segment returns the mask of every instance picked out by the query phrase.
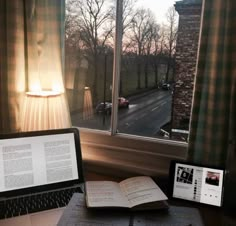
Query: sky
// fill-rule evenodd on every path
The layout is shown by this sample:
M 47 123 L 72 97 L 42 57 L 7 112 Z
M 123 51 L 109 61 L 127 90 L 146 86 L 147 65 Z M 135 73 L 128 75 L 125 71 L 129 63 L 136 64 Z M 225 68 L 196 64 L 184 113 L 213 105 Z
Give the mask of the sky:
M 178 0 L 137 0 L 136 6 L 137 4 L 138 8 L 140 6 L 146 8 L 150 8 L 155 15 L 156 15 L 157 21 L 157 22 L 161 24 L 163 22 L 164 24 L 165 20 L 165 15 L 169 7 L 173 6 L 174 5 L 176 1 L 180 1 Z

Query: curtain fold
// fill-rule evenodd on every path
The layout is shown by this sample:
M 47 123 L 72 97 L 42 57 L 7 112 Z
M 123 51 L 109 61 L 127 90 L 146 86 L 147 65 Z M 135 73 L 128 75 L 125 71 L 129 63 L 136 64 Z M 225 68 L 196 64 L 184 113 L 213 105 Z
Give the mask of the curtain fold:
M 236 94 L 235 90 L 236 80 L 236 7 L 236 1 L 232 0 L 205 0 L 204 6 L 201 37 L 194 91 L 194 95 L 190 130 L 188 159 L 197 163 L 208 164 L 219 166 L 225 166 L 228 153 L 228 146 L 231 141 L 235 139 L 235 108 Z
M 12 1 L 2 0 L 0 3 L 0 71 L 0 132 L 7 132 L 17 131 L 21 128 L 18 120 L 17 120 L 22 94 L 25 88 L 25 71 L 24 64 L 25 66 L 24 49 L 24 14 L 23 1 Z
M 62 47 L 61 37 L 63 34 L 61 31 L 64 26 L 64 14 L 61 8 L 64 7 L 63 0 L 31 0 L 31 5 L 26 0 L 26 17 L 27 37 L 28 45 L 27 43 L 28 65 L 28 80 L 29 84 L 28 91 L 48 90 L 52 89 L 60 91 L 64 91 L 63 79 L 61 75 L 62 75 Z
M 62 103 L 65 103 L 63 116 L 64 122 L 63 127 L 71 127 L 69 110 L 65 94 L 63 77 L 64 41 L 64 28 L 65 6 L 64 0 L 21 0 L 15 1 L 1 0 L 0 3 L 0 77 L 1 86 L 0 95 L 0 133 L 21 131 L 22 120 L 28 120 L 22 117 L 21 110 L 27 91 L 36 92 L 47 90 L 51 90 L 61 92 Z

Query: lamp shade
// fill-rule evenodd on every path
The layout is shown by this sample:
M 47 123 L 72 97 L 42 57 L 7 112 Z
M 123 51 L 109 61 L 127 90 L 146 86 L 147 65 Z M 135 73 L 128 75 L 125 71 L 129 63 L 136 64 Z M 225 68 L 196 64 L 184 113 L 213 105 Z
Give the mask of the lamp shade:
M 27 92 L 25 96 L 24 102 L 22 107 L 21 122 L 21 130 L 24 131 L 43 130 L 52 129 L 65 128 L 71 126 L 70 120 L 68 114 L 66 102 L 63 93 L 52 91 L 41 91 L 39 92 Z
M 88 120 L 93 118 L 93 112 L 92 99 L 91 92 L 89 87 L 85 87 L 84 90 L 84 103 L 83 114 L 83 118 L 84 120 Z

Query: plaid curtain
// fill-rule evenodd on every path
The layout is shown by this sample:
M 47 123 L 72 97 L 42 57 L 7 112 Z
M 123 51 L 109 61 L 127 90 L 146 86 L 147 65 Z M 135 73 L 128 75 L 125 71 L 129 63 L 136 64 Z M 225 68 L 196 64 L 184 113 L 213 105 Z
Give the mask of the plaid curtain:
M 217 166 L 225 166 L 227 158 L 230 143 L 234 142 L 235 138 L 236 96 L 236 12 L 236 0 L 205 0 L 204 6 L 201 36 L 195 85 L 194 96 L 190 129 L 189 148 L 189 159 L 197 163 L 210 164 Z
M 21 107 L 26 91 L 30 91 L 49 90 L 56 89 L 64 92 L 63 69 L 64 29 L 65 0 L 18 0 L 16 1 L 2 0 L 0 2 L 0 91 L 0 133 L 21 131 L 20 112 Z M 69 106 L 65 105 L 65 120 L 70 125 L 70 119 L 68 107 Z M 62 98 L 65 98 L 64 93 Z
M 17 113 L 19 110 L 19 97 L 25 88 L 24 79 L 24 63 L 25 65 L 24 56 L 24 18 L 23 1 L 10 1 L 4 0 L 0 2 L 0 132 L 10 132 L 16 130 L 18 130 L 19 126 L 17 122 Z M 18 89 L 18 85 L 22 85 L 21 89 Z

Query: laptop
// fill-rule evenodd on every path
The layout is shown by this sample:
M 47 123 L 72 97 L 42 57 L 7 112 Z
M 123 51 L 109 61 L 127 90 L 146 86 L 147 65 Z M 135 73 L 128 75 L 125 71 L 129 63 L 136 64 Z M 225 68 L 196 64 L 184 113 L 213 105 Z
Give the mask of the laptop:
M 189 162 L 179 161 L 175 161 L 171 161 L 169 172 L 170 186 L 169 196 L 174 199 L 180 199 L 189 201 L 197 203 L 205 204 L 217 207 L 221 207 L 223 202 L 224 181 L 225 173 L 225 169 L 213 167 L 205 165 L 200 165 Z
M 83 192 L 84 181 L 79 131 L 77 128 L 62 129 L 42 131 L 25 132 L 10 134 L 1 134 L 0 137 L 0 226 L 20 226 L 55 225 L 60 217 L 65 207 L 68 203 L 74 192 Z

